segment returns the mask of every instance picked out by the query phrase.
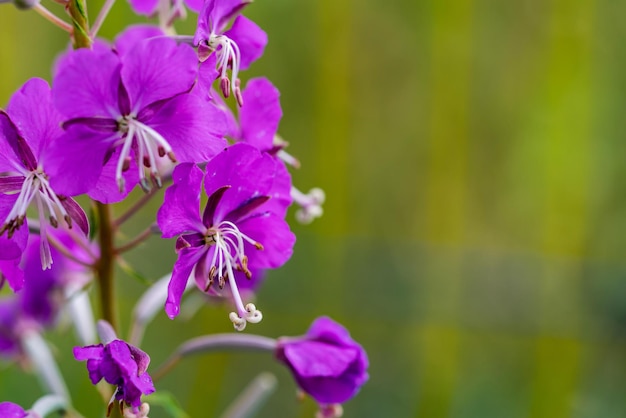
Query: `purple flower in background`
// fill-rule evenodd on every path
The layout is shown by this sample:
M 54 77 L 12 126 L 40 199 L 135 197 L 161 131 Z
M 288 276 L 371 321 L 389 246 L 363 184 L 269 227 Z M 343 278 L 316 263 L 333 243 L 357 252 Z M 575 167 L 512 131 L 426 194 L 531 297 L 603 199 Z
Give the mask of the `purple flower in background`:
M 60 185 L 71 183 L 73 179 L 62 174 L 54 175 L 47 168 L 60 163 L 61 155 L 54 156 L 52 150 L 54 143 L 62 133 L 60 128 L 61 116 L 52 105 L 51 92 L 48 85 L 44 80 L 33 78 L 11 97 L 6 113 L 0 109 L 0 174 L 0 219 L 2 223 L 0 235 L 7 237 L 0 239 L 0 267 L 14 289 L 19 288 L 22 280 L 18 275 L 16 268 L 25 245 L 28 232 L 26 216 L 27 209 L 34 203 L 39 213 L 39 226 L 41 239 L 41 263 L 44 270 L 52 265 L 47 229 L 51 225 L 56 228 L 63 221 L 70 229 L 75 222 L 84 234 L 88 234 L 88 221 L 82 208 L 71 198 L 60 195 L 52 183 Z
M 66 133 L 58 141 L 57 152 L 65 156 L 64 164 L 55 168 L 76 181 L 62 189 L 79 193 L 86 192 L 93 198 L 106 203 L 123 199 L 126 181 L 133 181 L 128 190 L 138 182 L 147 191 L 151 183 L 160 186 L 160 176 L 157 167 L 157 159 L 166 156 L 172 161 L 195 162 L 209 159 L 224 147 L 223 132 L 223 114 L 212 105 L 191 92 L 197 76 L 197 58 L 192 48 L 166 38 L 155 38 L 137 42 L 134 36 L 120 36 L 115 47 L 120 53 L 104 47 L 74 51 L 60 61 L 54 82 L 53 95 L 55 103 L 69 120 L 65 122 Z M 130 170 L 136 172 L 135 180 L 129 180 L 125 174 Z M 132 38 L 135 47 L 129 48 L 124 42 Z M 108 179 L 107 184 L 97 180 L 102 176 Z M 150 182 L 146 177 L 145 170 L 150 172 Z
M 114 398 L 131 406 L 136 413 L 141 405 L 141 395 L 147 395 L 153 393 L 155 389 L 150 376 L 146 371 L 150 361 L 149 356 L 141 350 L 119 339 L 116 339 L 106 344 L 100 344 L 83 347 L 75 347 L 73 353 L 76 360 L 81 361 L 86 361 L 90 379 L 94 385 L 103 379 L 109 384 L 117 386 Z
M 22 408 L 18 405 L 10 402 L 0 402 L 0 417 L 5 418 L 25 418 L 30 415 Z
M 198 54 L 203 63 L 211 54 L 216 53 L 216 63 L 220 80 L 220 88 L 224 97 L 229 97 L 231 88 L 239 105 L 242 106 L 244 102 L 241 92 L 240 83 L 238 76 L 239 71 L 247 69 L 253 61 L 257 60 L 262 55 L 267 42 L 267 34 L 252 21 L 242 16 L 237 15 L 251 1 L 239 0 L 206 0 L 199 14 L 197 29 L 193 41 L 194 45 L 198 47 Z M 225 31 L 228 21 L 237 16 L 229 30 Z M 230 80 L 227 76 L 226 71 L 230 67 L 232 71 Z
M 244 142 L 254 146 L 261 151 L 277 158 L 286 164 L 299 168 L 299 161 L 284 150 L 288 143 L 278 136 L 277 132 L 282 113 L 280 102 L 280 92 L 267 78 L 255 78 L 249 80 L 242 94 L 246 106 L 239 108 L 239 123 L 234 117 L 230 109 L 220 103 L 218 95 L 213 98 L 225 115 L 227 122 L 227 135 L 239 142 Z M 302 223 L 309 223 L 314 219 L 323 215 L 322 205 L 325 200 L 325 193 L 319 188 L 313 188 L 307 193 L 303 193 L 295 187 L 291 187 L 291 197 L 296 204 L 301 207 L 296 211 L 296 219 Z
M 367 371 L 368 365 L 367 355 L 362 346 L 353 340 L 345 328 L 328 317 L 321 317 L 315 320 L 305 335 L 301 337 L 284 337 L 279 339 L 276 354 L 277 358 L 289 368 L 301 389 L 312 397 L 320 404 L 324 406 L 343 403 L 355 396 L 361 387 L 369 378 Z
M 238 290 L 238 282 L 250 280 L 257 269 L 278 268 L 291 257 L 295 238 L 284 218 L 289 202 L 290 180 L 282 178 L 285 173 L 274 159 L 245 144 L 236 144 L 226 149 L 208 162 L 205 169 L 206 175 L 196 166 L 191 164 L 181 164 L 174 170 L 173 177 L 174 184 L 166 190 L 163 205 L 158 212 L 157 221 L 165 239 L 180 235 L 176 244 L 178 255 L 169 285 L 165 311 L 172 319 L 179 313 L 180 301 L 189 277 L 195 266 L 195 280 L 199 288 L 208 293 L 216 281 L 221 290 L 227 281 L 238 311 L 229 315 L 237 330 L 242 330 L 248 322 L 259 322 L 262 314 L 251 304 L 244 306 Z M 203 177 L 208 201 L 203 213 L 199 215 L 200 197 Z

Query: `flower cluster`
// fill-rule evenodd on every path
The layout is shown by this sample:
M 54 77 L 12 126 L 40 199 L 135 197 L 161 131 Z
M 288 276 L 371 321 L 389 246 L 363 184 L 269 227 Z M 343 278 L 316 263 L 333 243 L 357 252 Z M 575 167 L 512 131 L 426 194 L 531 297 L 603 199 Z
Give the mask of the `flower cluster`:
M 137 347 L 142 330 L 132 335 L 129 343 L 116 337 L 112 324 L 115 320 L 113 287 L 114 263 L 126 266 L 121 255 L 154 235 L 176 240 L 172 250 L 178 257 L 164 287 L 157 281 L 138 304 L 133 330 L 140 326 L 138 318 L 152 318 L 154 305 L 165 303 L 165 312 L 172 320 L 179 315 L 184 294 L 193 282 L 201 293 L 225 298 L 235 307 L 228 316 L 237 332 L 264 318 L 251 300 L 267 270 L 279 268 L 291 258 L 296 238 L 286 220 L 289 206 L 297 204 L 296 219 L 305 224 L 322 215 L 323 193 L 319 188 L 305 194 L 293 186 L 289 169 L 300 167 L 297 159 L 286 151 L 287 143 L 277 133 L 282 114 L 279 91 L 267 78 L 251 78 L 243 89 L 240 75 L 263 55 L 269 37 L 256 23 L 241 14 L 250 0 L 129 0 L 136 13 L 158 18 L 158 25 L 131 25 L 109 42 L 96 36 L 114 0 L 107 0 L 90 30 L 83 0 L 61 0 L 74 23 L 72 28 L 37 2 L 18 1 L 14 3 L 24 9 L 36 7 L 43 16 L 70 33 L 75 48 L 60 54 L 53 69 L 51 85 L 40 77 L 27 80 L 0 112 L 0 289 L 6 282 L 14 294 L 0 299 L 0 355 L 29 357 L 55 400 L 41 403 L 59 409 L 71 408 L 68 393 L 39 332 L 55 324 L 59 312 L 66 308 L 83 345 L 74 349 L 75 360 L 85 361 L 92 384 L 104 380 L 114 387 L 112 401 L 118 401 L 125 417 L 147 416 L 149 408 L 141 399 L 156 390 L 147 369 L 150 357 Z M 338 405 L 353 397 L 367 379 L 367 355 L 343 327 L 324 317 L 315 322 L 305 337 L 265 341 L 259 347 L 276 347 L 276 357 L 291 369 L 299 386 L 320 404 L 322 416 L 337 415 Z M 120 226 L 155 196 L 162 196 L 162 204 L 144 232 L 118 246 Z M 95 344 L 95 325 L 87 292 L 92 281 L 99 289 L 103 320 L 97 324 L 102 343 Z M 186 6 L 198 14 L 195 34 L 177 35 L 172 22 L 186 15 Z M 136 187 L 143 192 L 118 219 L 112 219 L 111 205 L 128 200 Z M 1 416 L 27 416 L 27 412 L 12 403 L 0 403 Z M 87 211 L 77 202 L 90 201 Z

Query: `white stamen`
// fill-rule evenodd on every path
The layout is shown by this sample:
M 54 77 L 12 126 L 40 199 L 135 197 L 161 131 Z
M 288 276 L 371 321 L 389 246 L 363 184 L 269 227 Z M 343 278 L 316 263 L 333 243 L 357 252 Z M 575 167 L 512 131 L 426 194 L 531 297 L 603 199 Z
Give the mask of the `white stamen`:
M 50 223 L 55 227 L 59 224 L 59 217 L 66 222 L 68 227 L 71 228 L 71 219 L 67 211 L 56 194 L 52 189 L 46 175 L 40 168 L 27 174 L 25 178 L 14 205 L 4 221 L 1 232 L 8 231 L 9 239 L 19 227 L 23 224 L 26 214 L 28 208 L 34 199 L 39 213 L 41 242 L 40 247 L 40 255 L 43 269 L 47 269 L 51 267 L 52 263 L 51 251 L 46 232 L 47 227 Z
M 121 193 L 124 191 L 125 181 L 123 175 L 125 162 L 130 158 L 130 154 L 133 142 L 135 142 L 137 147 L 137 161 L 139 178 L 139 182 L 144 191 L 149 191 L 150 187 L 150 183 L 146 178 L 144 166 L 144 157 L 150 166 L 148 170 L 156 185 L 160 187 L 161 182 L 157 164 L 157 159 L 162 151 L 173 162 L 177 162 L 171 146 L 164 137 L 151 127 L 133 118 L 129 118 L 119 121 L 121 126 L 126 125 L 127 127 L 126 135 L 123 140 L 123 144 L 118 161 L 116 169 L 116 179 Z
M 238 45 L 231 39 L 224 35 L 211 34 L 207 42 L 209 47 L 217 53 L 216 67 L 220 72 L 220 84 L 223 96 L 228 98 L 232 89 L 239 105 L 242 106 L 243 102 L 241 94 L 240 84 L 238 77 L 241 61 L 240 51 Z M 229 81 L 227 75 L 227 69 L 230 63 L 231 69 L 231 77 Z
M 325 200 L 325 194 L 323 190 L 319 188 L 313 188 L 306 194 L 303 193 L 295 187 L 291 187 L 291 196 L 295 203 L 296 203 L 301 207 L 296 212 L 296 218 L 300 223 L 305 224 L 311 223 L 315 219 L 321 217 L 323 214 L 323 210 L 322 205 Z
M 247 322 L 256 323 L 262 321 L 262 314 L 253 303 L 248 303 L 245 307 L 236 282 L 234 272 L 235 268 L 240 268 L 249 278 L 250 272 L 247 267 L 248 259 L 244 251 L 244 242 L 247 242 L 262 250 L 261 244 L 241 232 L 235 224 L 229 221 L 223 221 L 216 227 L 209 230 L 207 245 L 215 245 L 214 253 L 211 262 L 211 268 L 209 274 L 207 285 L 207 289 L 216 275 L 219 279 L 221 288 L 223 279 L 227 277 L 233 298 L 238 312 L 230 312 L 229 317 L 236 330 L 241 331 L 246 327 Z

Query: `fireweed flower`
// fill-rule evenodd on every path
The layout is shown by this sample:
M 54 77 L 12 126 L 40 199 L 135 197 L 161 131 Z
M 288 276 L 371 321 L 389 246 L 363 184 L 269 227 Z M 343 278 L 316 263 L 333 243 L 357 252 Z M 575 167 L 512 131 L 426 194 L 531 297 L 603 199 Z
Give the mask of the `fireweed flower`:
M 30 417 L 34 418 L 33 414 L 28 414 L 25 410 L 18 405 L 10 402 L 0 402 L 0 416 L 4 418 L 23 418 Z
M 55 156 L 53 150 L 61 132 L 60 127 L 61 116 L 52 105 L 50 88 L 44 80 L 35 78 L 30 80 L 17 92 L 12 96 L 6 112 L 0 109 L 0 219 L 2 223 L 0 235 L 6 234 L 8 240 L 0 239 L 0 251 L 9 253 L 0 257 L 4 262 L 2 267 L 11 269 L 19 257 L 15 257 L 16 251 L 23 250 L 27 233 L 26 211 L 33 202 L 39 211 L 39 225 L 41 238 L 41 264 L 44 269 L 50 268 L 52 261 L 48 239 L 48 229 L 50 225 L 56 228 L 61 223 L 65 223 L 70 229 L 75 222 L 83 233 L 88 234 L 88 222 L 84 211 L 72 198 L 58 194 L 58 189 L 51 184 L 55 180 L 59 186 L 70 183 L 74 180 L 62 174 L 53 174 L 46 168 L 59 163 L 59 155 Z M 7 271 L 2 270 L 10 284 L 19 282 L 20 278 L 12 280 Z M 13 247 L 10 242 L 18 230 L 22 230 L 13 242 Z
M 56 168 L 66 176 L 77 180 L 66 189 L 79 193 L 87 191 L 92 198 L 107 203 L 123 199 L 126 180 L 124 175 L 136 162 L 137 180 L 144 190 L 148 190 L 151 183 L 157 186 L 161 185 L 156 159 L 167 156 L 171 161 L 192 162 L 208 160 L 225 146 L 222 136 L 223 116 L 214 106 L 194 94 L 189 94 L 194 85 L 197 74 L 197 58 L 192 48 L 187 45 L 178 45 L 173 39 L 155 38 L 137 42 L 130 51 L 122 45 L 116 46 L 121 53 L 102 47 L 74 51 L 60 61 L 54 81 L 53 96 L 56 105 L 69 119 L 64 124 L 67 133 L 58 140 L 66 162 Z M 114 178 L 113 184 L 104 185 L 97 179 L 101 176 Z M 116 183 L 120 193 L 116 195 L 112 189 Z M 150 172 L 150 182 L 146 177 L 145 170 Z
M 131 407 L 132 411 L 137 415 L 141 406 L 141 395 L 147 395 L 153 393 L 155 389 L 150 376 L 146 371 L 150 361 L 148 354 L 122 340 L 116 339 L 104 344 L 100 344 L 83 347 L 74 347 L 73 352 L 76 361 L 86 361 L 90 380 L 94 385 L 103 379 L 108 383 L 116 386 L 115 399 Z
M 54 247 L 50 250 L 55 262 L 50 269 L 42 270 L 40 266 L 39 256 L 41 239 L 38 235 L 32 234 L 29 239 L 22 261 L 24 274 L 28 278 L 20 292 L 0 300 L 0 355 L 11 356 L 21 351 L 19 346 L 20 336 L 31 330 L 39 331 L 54 325 L 60 310 L 68 297 L 73 297 L 76 290 L 85 286 L 91 279 L 90 270 L 85 266 L 67 258 Z M 97 252 L 95 248 L 86 249 L 80 245 L 69 235 L 75 231 L 59 229 L 50 232 L 50 239 L 54 238 L 71 251 L 74 257 L 85 263 L 93 263 Z
M 267 34 L 252 21 L 242 16 L 236 15 L 251 1 L 241 0 L 206 0 L 199 14 L 197 29 L 192 43 L 198 48 L 198 56 L 202 63 L 212 54 L 216 54 L 216 66 L 218 70 L 222 94 L 227 98 L 232 90 L 239 105 L 242 106 L 244 102 L 241 93 L 240 82 L 238 78 L 239 71 L 247 69 L 250 65 L 262 55 L 267 42 Z M 231 28 L 225 31 L 228 22 L 236 16 Z M 227 75 L 227 70 L 230 66 L 231 70 L 231 79 Z M 214 80 L 208 80 L 210 84 Z
M 255 78 L 249 80 L 242 94 L 246 106 L 239 108 L 239 121 L 236 120 L 230 109 L 220 103 L 219 97 L 215 96 L 214 100 L 218 103 L 218 107 L 224 112 L 227 122 L 227 134 L 233 139 L 239 142 L 244 142 L 254 146 L 261 151 L 280 159 L 284 164 L 299 168 L 299 161 L 284 150 L 288 143 L 278 136 L 277 132 L 279 123 L 282 117 L 282 111 L 279 98 L 281 93 L 267 78 Z M 300 207 L 296 212 L 296 219 L 301 223 L 310 223 L 316 218 L 321 217 L 323 213 L 322 205 L 326 199 L 323 190 L 316 188 L 311 189 L 308 193 L 304 193 L 295 187 L 291 187 L 291 198 Z
M 176 244 L 178 255 L 169 285 L 165 311 L 171 319 L 179 313 L 180 302 L 188 279 L 195 267 L 195 278 L 197 286 L 206 293 L 213 291 L 215 281 L 221 290 L 227 283 L 238 311 L 230 313 L 230 318 L 237 330 L 243 330 L 248 322 L 258 323 L 263 317 L 253 304 L 244 305 L 238 290 L 238 282 L 252 279 L 256 269 L 277 268 L 286 262 L 291 255 L 295 238 L 284 218 L 289 199 L 289 181 L 281 177 L 285 174 L 274 159 L 245 144 L 236 144 L 228 148 L 208 162 L 205 169 L 206 175 L 196 166 L 191 164 L 181 164 L 174 170 L 173 177 L 174 184 L 166 190 L 164 202 L 157 215 L 157 221 L 165 239 L 180 235 Z M 200 204 L 200 192 L 203 178 L 208 201 L 202 215 L 198 211 Z M 271 204 L 272 199 L 280 203 Z
M 301 389 L 312 397 L 322 406 L 322 410 L 330 410 L 329 406 L 344 403 L 356 395 L 360 388 L 369 378 L 367 371 L 368 365 L 367 355 L 362 346 L 353 340 L 345 328 L 328 317 L 321 317 L 315 320 L 305 335 L 301 337 L 284 337 L 279 339 L 276 354 L 277 358 L 289 368 Z

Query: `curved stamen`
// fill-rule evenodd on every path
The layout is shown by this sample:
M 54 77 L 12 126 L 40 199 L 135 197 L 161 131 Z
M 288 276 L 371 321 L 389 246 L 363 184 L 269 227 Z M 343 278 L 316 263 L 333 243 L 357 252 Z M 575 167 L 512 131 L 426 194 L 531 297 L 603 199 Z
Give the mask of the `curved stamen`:
M 247 278 L 251 278 L 251 273 L 247 266 L 248 258 L 244 251 L 244 242 L 248 242 L 258 249 L 263 249 L 261 244 L 241 232 L 233 222 L 224 221 L 207 232 L 206 245 L 215 245 L 205 289 L 208 290 L 218 276 L 220 289 L 224 286 L 226 278 L 230 286 L 232 296 L 238 312 L 232 312 L 229 316 L 234 325 L 235 329 L 239 331 L 243 330 L 248 322 L 257 323 L 262 320 L 262 314 L 252 303 L 244 304 L 235 279 L 234 270 L 243 271 Z
M 150 183 L 160 188 L 162 184 L 157 165 L 157 156 L 160 157 L 167 155 L 171 162 L 177 162 L 175 155 L 169 142 L 160 134 L 156 130 L 134 118 L 125 118 L 118 122 L 120 127 L 120 131 L 126 133 L 123 143 L 116 169 L 116 179 L 121 193 L 124 191 L 125 181 L 123 177 L 123 172 L 128 168 L 127 165 L 129 160 L 133 142 L 136 144 L 137 150 L 136 162 L 137 162 L 140 184 L 143 190 L 147 192 L 151 189 Z M 146 177 L 144 167 L 149 169 L 150 177 L 150 182 Z
M 240 107 L 243 106 L 243 98 L 241 92 L 240 83 L 238 76 L 241 60 L 241 55 L 238 45 L 231 39 L 224 35 L 211 34 L 207 42 L 209 47 L 217 53 L 216 67 L 220 73 L 220 88 L 224 97 L 229 98 L 231 89 Z M 230 65 L 231 71 L 231 78 L 227 78 L 227 70 Z
M 313 188 L 306 194 L 292 186 L 290 194 L 294 202 L 300 206 L 296 213 L 296 218 L 300 223 L 305 224 L 311 223 L 315 219 L 321 217 L 323 214 L 323 210 L 322 205 L 325 200 L 325 194 L 323 190 L 319 188 Z
M 24 222 L 28 208 L 34 199 L 38 210 L 40 221 L 40 234 L 41 238 L 40 253 L 43 270 L 51 267 L 52 263 L 51 253 L 46 231 L 48 224 L 57 227 L 59 223 L 59 217 L 63 219 L 67 224 L 68 228 L 72 227 L 71 217 L 56 194 L 51 187 L 46 174 L 39 170 L 30 172 L 25 178 L 16 200 L 11 210 L 4 221 L 4 224 L 0 230 L 0 234 L 8 230 L 8 237 L 11 238 L 15 232 Z

